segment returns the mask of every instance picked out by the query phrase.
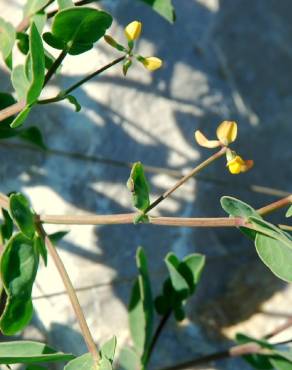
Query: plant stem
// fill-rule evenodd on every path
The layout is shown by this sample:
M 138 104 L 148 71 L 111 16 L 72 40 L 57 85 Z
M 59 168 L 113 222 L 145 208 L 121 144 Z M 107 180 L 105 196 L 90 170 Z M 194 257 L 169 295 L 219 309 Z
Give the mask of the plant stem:
M 1 110 L 0 111 L 0 122 L 18 113 L 25 107 L 25 103 L 27 103 L 23 100 L 20 101 L 5 108 Z
M 147 365 L 150 359 L 152 353 L 159 338 L 161 334 L 163 329 L 171 315 L 172 311 L 171 308 L 161 319 L 158 326 L 157 327 L 150 344 L 148 351 L 146 355 L 145 363 L 145 367 Z
M 292 204 L 292 195 L 290 195 L 288 196 L 270 204 L 259 209 L 256 211 L 261 215 L 266 215 L 271 213 L 279 209 L 287 206 L 291 204 Z
M 227 149 L 226 147 L 222 147 L 218 152 L 214 154 L 194 168 L 191 172 L 183 177 L 172 187 L 164 193 L 153 202 L 147 207 L 144 213 L 146 214 L 160 203 L 170 195 L 182 185 L 192 177 L 196 175 L 198 173 L 203 169 L 225 154 Z
M 94 77 L 100 74 L 111 67 L 119 63 L 125 59 L 125 56 L 123 56 L 116 59 L 110 63 L 106 65 L 101 68 L 90 74 L 62 92 L 62 95 L 67 95 L 74 90 L 80 86 Z
M 62 100 L 71 92 L 76 89 L 83 84 L 87 82 L 87 81 L 100 74 L 111 67 L 117 64 L 125 59 L 125 56 L 118 58 L 106 65 L 101 68 L 97 69 L 96 71 L 90 74 L 65 90 L 61 91 L 57 96 L 51 98 L 39 100 L 37 104 L 47 104 L 57 102 Z
M 46 245 L 49 252 L 60 275 L 67 291 L 69 297 L 81 330 L 85 341 L 89 351 L 91 353 L 95 363 L 97 364 L 99 360 L 99 354 L 96 347 L 95 343 L 89 329 L 77 296 L 69 276 L 61 259 L 56 249 L 50 240 L 43 227 L 41 223 L 38 223 L 37 226 L 40 233 L 44 239 Z
M 45 76 L 45 78 L 43 86 L 44 88 L 46 85 L 49 81 L 58 68 L 59 67 L 66 56 L 68 51 L 65 48 L 60 54 L 56 60 L 54 62 L 50 68 L 47 72 Z

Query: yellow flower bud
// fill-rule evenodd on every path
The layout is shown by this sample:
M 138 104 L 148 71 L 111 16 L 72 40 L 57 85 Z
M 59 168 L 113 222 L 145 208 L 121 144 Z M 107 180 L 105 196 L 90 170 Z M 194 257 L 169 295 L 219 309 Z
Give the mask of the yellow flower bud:
M 239 173 L 248 171 L 249 169 L 253 167 L 254 163 L 253 160 L 243 160 L 240 156 L 236 155 L 234 158 L 227 163 L 227 167 L 228 167 L 231 174 L 239 174 Z
M 126 26 L 124 30 L 126 36 L 128 40 L 128 41 L 132 41 L 136 40 L 140 36 L 142 28 L 142 23 L 138 21 L 133 21 Z
M 143 64 L 148 70 L 153 71 L 160 68 L 161 67 L 163 63 L 162 60 L 156 57 L 145 57 L 147 58 L 143 58 L 142 62 Z
M 230 121 L 223 121 L 218 127 L 216 132 L 218 140 L 224 145 L 228 145 L 236 140 L 237 134 L 237 126 L 236 122 Z

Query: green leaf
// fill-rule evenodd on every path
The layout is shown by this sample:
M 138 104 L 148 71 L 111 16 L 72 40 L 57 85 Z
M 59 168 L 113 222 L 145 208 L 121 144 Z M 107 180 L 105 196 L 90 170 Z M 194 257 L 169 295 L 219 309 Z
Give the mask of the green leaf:
M 23 65 L 19 65 L 14 68 L 13 67 L 11 78 L 12 84 L 16 92 L 18 100 L 24 100 L 26 97 L 30 84 L 30 82 L 27 77 L 25 70 L 25 66 Z
M 74 7 L 74 2 L 71 0 L 57 0 L 59 8 L 59 10 L 66 9 L 64 8 Z
M 27 34 L 23 32 L 17 32 L 16 37 L 18 41 L 17 46 L 20 51 L 25 55 L 27 55 L 29 51 L 29 38 L 28 34 Z
M 100 361 L 98 365 L 99 370 L 110 370 L 114 369 L 112 367 L 112 363 L 105 357 L 103 357 Z
M 178 268 L 179 273 L 180 272 L 187 282 L 190 290 L 190 294 L 194 293 L 196 288 L 198 284 L 203 270 L 205 265 L 205 256 L 204 256 L 200 254 L 191 254 L 184 258 L 184 259 L 180 264 Z
M 89 353 L 87 353 L 83 355 L 76 358 L 72 360 L 67 364 L 65 365 L 64 370 L 95 370 L 94 361 L 91 354 Z
M 152 333 L 154 308 L 150 281 L 148 273 L 147 260 L 143 248 L 139 247 L 136 254 L 136 261 L 139 272 L 138 280 L 134 284 L 129 306 L 129 321 L 131 334 L 137 353 L 139 353 L 141 357 L 145 354 L 150 343 Z
M 112 338 L 102 345 L 100 352 L 101 352 L 101 357 L 103 358 L 105 357 L 112 362 L 113 362 L 116 348 L 117 343 L 117 339 L 114 335 Z
M 108 13 L 91 8 L 83 7 L 74 7 L 72 8 L 67 8 L 57 13 L 52 24 L 52 33 L 46 34 L 44 36 L 45 41 L 51 46 L 58 49 L 66 49 L 70 55 L 75 55 L 82 53 L 91 49 L 94 43 L 100 39 L 111 25 L 112 21 L 112 17 Z
M 46 13 L 42 11 L 37 13 L 32 16 L 32 21 L 36 26 L 39 33 L 41 35 L 45 26 L 47 19 L 47 15 Z
M 186 316 L 185 313 L 183 306 L 183 304 L 182 303 L 178 301 L 177 305 L 174 308 L 174 314 L 175 318 L 177 321 L 181 321 L 185 319 Z
M 172 285 L 174 289 L 179 295 L 182 299 L 187 297 L 189 292 L 189 286 L 186 280 L 179 271 L 178 269 L 180 264 L 180 262 L 177 258 L 173 253 L 168 253 L 165 259 L 166 264 L 168 269 Z
M 2 332 L 6 335 L 14 335 L 25 327 L 31 320 L 33 312 L 31 297 L 32 287 L 36 276 L 38 265 L 38 255 L 35 250 L 33 241 L 27 238 L 23 234 L 18 233 L 9 240 L 2 255 L 1 262 L 1 272 L 3 284 L 7 297 L 5 308 L 0 320 L 0 327 Z
M 26 370 L 46 370 L 48 369 L 42 366 L 36 365 L 30 365 L 26 367 Z
M 27 0 L 26 4 L 24 8 L 24 17 L 29 17 L 34 14 L 41 10 L 48 4 L 50 0 Z
M 27 118 L 30 112 L 32 107 L 29 105 L 28 105 L 15 117 L 10 125 L 11 128 L 16 128 L 22 125 Z
M 251 216 L 253 216 L 259 218 L 261 217 L 258 214 L 252 207 L 238 199 L 228 196 L 223 196 L 220 200 L 221 205 L 224 210 L 231 216 L 236 217 L 240 217 L 247 218 Z
M 56 245 L 63 237 L 67 235 L 69 231 L 59 231 L 54 233 L 53 233 L 49 235 L 49 238 L 54 245 Z
M 292 217 L 292 204 L 288 209 L 286 213 L 286 217 L 289 218 L 287 217 Z
M 21 130 L 18 135 L 23 140 L 31 143 L 40 148 L 44 150 L 46 150 L 48 149 L 44 142 L 43 137 L 41 132 L 37 127 L 33 126 L 30 127 L 24 130 Z
M 288 247 L 280 241 L 265 235 L 258 233 L 256 237 L 255 246 L 256 244 L 256 250 L 259 256 L 264 263 L 276 276 L 285 281 L 292 282 L 292 249 Z
M 292 362 L 288 360 L 281 358 L 270 358 L 270 362 L 273 368 L 277 370 L 291 370 L 292 368 Z
M 172 4 L 172 0 L 140 0 L 147 4 L 151 6 L 153 10 L 160 14 L 163 17 L 167 20 L 172 23 L 174 22 L 176 17 L 175 14 L 174 8 Z
M 36 234 L 34 239 L 35 247 L 35 248 L 38 252 L 42 258 L 45 265 L 46 267 L 47 265 L 47 249 L 44 241 L 42 237 Z
M 11 23 L 7 22 L 2 18 L 0 16 L 0 50 L 2 54 L 4 60 L 6 60 L 11 54 L 16 38 L 16 34 L 15 29 Z
M 26 100 L 27 104 L 32 104 L 36 101 L 40 94 L 42 90 L 44 82 L 45 74 L 45 62 L 44 51 L 41 37 L 35 24 L 31 23 L 29 45 L 30 49 L 31 73 L 32 78 L 30 86 L 27 92 Z
M 71 354 L 66 354 L 55 350 L 45 344 L 31 341 L 13 341 L 9 342 L 0 342 L 0 364 L 16 364 L 21 363 L 28 364 L 33 363 L 52 362 L 67 361 L 75 357 Z
M 10 196 L 10 202 L 9 206 L 11 215 L 14 221 L 23 234 L 30 239 L 34 238 L 35 230 L 35 216 L 31 210 L 29 202 L 23 194 L 19 193 L 15 193 Z
M 10 216 L 7 210 L 3 209 L 2 210 L 3 219 L 3 223 L 0 227 L 0 231 L 2 240 L 2 243 L 6 240 L 10 239 L 11 235 L 12 237 L 13 229 L 13 221 Z
M 259 219 L 254 217 L 250 217 L 249 220 L 252 224 L 253 228 L 259 233 L 263 234 L 270 237 L 282 242 L 284 244 L 290 248 L 292 248 L 292 244 L 291 240 L 287 235 L 286 233 L 276 226 L 262 219 Z
M 82 108 L 76 97 L 75 97 L 72 95 L 66 95 L 65 99 L 67 99 L 70 103 L 74 105 L 76 113 L 77 111 L 78 113 L 81 109 Z
M 136 370 L 140 368 L 140 360 L 137 354 L 132 349 L 128 347 L 124 347 L 121 351 L 119 357 L 119 364 L 122 369 L 127 370 Z
M 134 207 L 144 212 L 150 204 L 149 193 L 150 189 L 144 173 L 143 165 L 139 162 L 133 163 L 133 166 L 127 184 L 128 189 L 132 192 L 132 202 Z

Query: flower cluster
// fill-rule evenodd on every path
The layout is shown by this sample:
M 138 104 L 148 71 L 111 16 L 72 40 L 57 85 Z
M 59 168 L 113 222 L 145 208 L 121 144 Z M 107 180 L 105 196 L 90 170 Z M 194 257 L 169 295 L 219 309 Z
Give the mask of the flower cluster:
M 238 174 L 242 172 L 245 172 L 252 168 L 254 163 L 253 160 L 244 160 L 234 151 L 227 147 L 236 140 L 238 130 L 236 122 L 230 121 L 223 121 L 217 128 L 216 132 L 217 140 L 211 140 L 207 139 L 205 135 L 201 131 L 197 130 L 195 133 L 195 139 L 199 145 L 207 148 L 226 147 L 226 152 L 227 166 L 231 174 Z
M 123 66 L 123 72 L 125 76 L 131 66 L 133 58 L 142 63 L 144 67 L 151 71 L 153 71 L 160 68 L 163 64 L 162 60 L 154 56 L 145 57 L 137 54 L 134 54 L 133 51 L 135 45 L 135 41 L 140 37 L 142 29 L 142 23 L 138 21 L 134 21 L 125 26 L 124 32 L 128 42 L 128 46 L 126 47 L 120 44 L 114 39 L 110 35 L 105 35 L 104 38 L 107 43 L 116 49 L 125 53 L 126 53 L 125 60 Z

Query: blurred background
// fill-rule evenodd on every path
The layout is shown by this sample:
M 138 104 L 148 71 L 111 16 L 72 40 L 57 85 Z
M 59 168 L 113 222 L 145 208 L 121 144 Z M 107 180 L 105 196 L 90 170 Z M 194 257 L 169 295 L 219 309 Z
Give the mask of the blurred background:
M 0 141 L 0 175 L 2 192 L 22 191 L 30 198 L 36 211 L 45 214 L 122 213 L 131 211 L 131 199 L 125 184 L 130 173 L 129 162 L 140 161 L 146 165 L 164 168 L 158 172 L 147 171 L 153 199 L 171 186 L 182 172 L 192 168 L 210 154 L 209 150 L 197 146 L 193 138 L 194 130 L 199 129 L 212 139 L 219 123 L 224 120 L 236 120 L 239 126 L 239 138 L 234 146 L 244 158 L 255 160 L 254 170 L 236 177 L 227 172 L 224 159 L 203 171 L 196 180 L 191 180 L 153 211 L 153 215 L 193 217 L 225 216 L 218 199 L 223 195 L 235 196 L 255 207 L 260 207 L 292 191 L 291 161 L 292 157 L 292 86 L 291 82 L 292 44 L 292 0 L 173 0 L 178 20 L 172 25 L 137 0 L 104 0 L 97 5 L 113 13 L 115 21 L 109 33 L 119 41 L 124 42 L 123 27 L 135 19 L 143 21 L 143 33 L 136 50 L 144 55 L 155 55 L 164 60 L 164 68 L 151 74 L 137 63 L 124 78 L 119 65 L 78 89 L 75 94 L 83 107 L 77 114 L 67 102 L 35 108 L 27 123 L 37 125 L 41 130 L 51 151 L 47 154 L 15 141 Z M 47 227 L 47 231 L 70 230 L 58 247 L 71 276 L 95 339 L 99 344 L 117 334 L 119 348 L 130 343 L 127 316 L 127 305 L 136 270 L 134 258 L 137 246 L 142 245 L 146 249 L 155 293 L 161 289 L 160 284 L 167 274 L 163 259 L 169 250 L 181 257 L 193 252 L 201 252 L 207 256 L 207 265 L 196 295 L 187 306 L 187 318 L 178 326 L 172 318 L 160 339 L 150 367 L 157 369 L 229 347 L 237 331 L 260 337 L 291 316 L 292 292 L 290 287 L 274 277 L 259 260 L 252 244 L 236 230 L 179 228 L 122 225 L 102 227 L 87 226 Z M 64 288 L 50 260 L 47 268 L 41 266 L 34 291 L 35 317 L 23 337 L 47 341 L 56 348 L 78 354 L 87 352 Z M 60 88 L 69 86 L 86 74 L 116 58 L 120 54 L 101 41 L 93 50 L 80 56 L 68 56 L 63 65 L 62 74 L 53 79 L 47 90 L 47 95 L 52 97 Z M 24 0 L 0 0 L 1 16 L 17 25 L 21 19 Z M 207 364 L 200 369 L 220 370 L 251 369 L 243 361 L 233 359 Z M 13 91 L 6 69 L 2 64 L 0 74 L 1 91 Z M 283 222 L 283 212 L 279 211 L 270 220 Z

